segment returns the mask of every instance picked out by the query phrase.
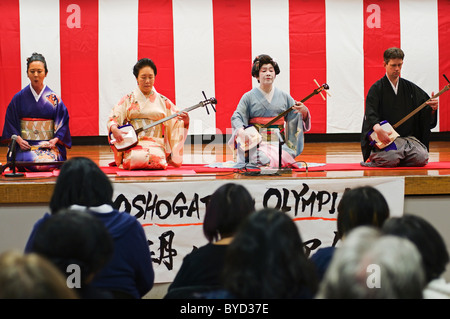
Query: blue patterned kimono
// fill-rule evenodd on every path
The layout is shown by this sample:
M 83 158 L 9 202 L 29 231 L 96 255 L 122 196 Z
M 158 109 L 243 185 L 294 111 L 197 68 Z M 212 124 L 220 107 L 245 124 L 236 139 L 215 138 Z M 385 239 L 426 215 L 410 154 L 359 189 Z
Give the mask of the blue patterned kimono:
M 294 100 L 290 95 L 275 87 L 272 99 L 270 103 L 264 96 L 259 88 L 254 88 L 243 95 L 236 109 L 231 118 L 232 132 L 232 136 L 229 142 L 231 148 L 236 140 L 236 135 L 239 129 L 248 126 L 253 118 L 274 118 L 295 104 Z M 291 161 L 303 151 L 304 145 L 304 132 L 310 130 L 310 116 L 309 112 L 306 119 L 302 120 L 300 115 L 291 110 L 284 118 L 284 129 L 283 133 L 285 142 L 282 147 L 283 153 L 283 158 L 289 158 L 287 154 L 291 155 Z M 250 159 L 250 163 L 275 166 L 278 166 L 278 155 L 268 149 L 260 147 Z M 237 151 L 237 163 L 243 163 L 245 160 L 243 152 Z M 258 160 L 253 157 L 257 156 Z M 275 153 L 279 153 L 276 149 Z
M 16 161 L 33 162 L 41 162 L 66 161 L 66 148 L 71 148 L 72 142 L 69 127 L 69 116 L 67 108 L 58 96 L 46 85 L 37 103 L 29 84 L 15 95 L 8 106 L 6 113 L 2 137 L 2 143 L 9 143 L 13 135 L 20 136 L 28 142 L 32 148 L 32 150 L 22 151 L 16 142 Z M 42 148 L 40 146 L 47 141 L 55 137 L 59 137 L 59 141 L 54 149 Z M 47 170 L 46 166 L 33 167 L 28 170 Z M 10 149 L 8 149 L 7 160 L 10 161 Z M 42 132 L 42 127 L 46 127 L 46 131 Z

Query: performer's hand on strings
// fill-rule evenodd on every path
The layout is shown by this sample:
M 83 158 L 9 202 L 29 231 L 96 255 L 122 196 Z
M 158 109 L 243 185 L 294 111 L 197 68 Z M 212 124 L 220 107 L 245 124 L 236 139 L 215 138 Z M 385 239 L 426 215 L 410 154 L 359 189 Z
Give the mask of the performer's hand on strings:
M 431 99 L 426 103 L 433 109 L 431 110 L 436 111 L 438 108 L 438 103 L 439 103 L 437 98 L 433 98 L 434 96 L 434 92 L 432 92 L 431 97 Z
M 294 113 L 298 113 L 302 115 L 302 119 L 305 119 L 308 115 L 308 109 L 302 102 L 298 101 L 296 101 L 294 106 L 293 107 Z
M 190 122 L 189 114 L 185 111 L 183 111 L 179 113 L 177 117 L 179 121 L 180 120 L 184 121 L 184 126 L 187 127 L 189 126 L 189 120 Z

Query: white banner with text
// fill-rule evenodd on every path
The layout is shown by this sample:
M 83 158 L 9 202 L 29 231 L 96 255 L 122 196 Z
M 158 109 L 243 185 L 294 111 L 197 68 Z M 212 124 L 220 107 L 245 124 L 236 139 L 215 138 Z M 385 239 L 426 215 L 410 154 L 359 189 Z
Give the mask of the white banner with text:
M 203 234 L 202 226 L 207 198 L 219 187 L 228 182 L 243 184 L 254 197 L 256 209 L 267 207 L 277 208 L 289 214 L 298 226 L 308 254 L 313 254 L 318 248 L 332 245 L 335 238 L 337 211 L 337 206 L 345 189 L 369 185 L 378 189 L 385 197 L 389 205 L 391 216 L 399 216 L 403 215 L 404 199 L 404 177 L 373 177 L 369 178 L 329 179 L 287 179 L 213 180 L 146 182 L 138 183 L 114 182 L 114 201 L 119 210 L 126 211 L 137 218 L 144 228 L 148 240 L 155 272 L 155 283 L 171 282 L 179 268 L 185 255 L 208 242 Z

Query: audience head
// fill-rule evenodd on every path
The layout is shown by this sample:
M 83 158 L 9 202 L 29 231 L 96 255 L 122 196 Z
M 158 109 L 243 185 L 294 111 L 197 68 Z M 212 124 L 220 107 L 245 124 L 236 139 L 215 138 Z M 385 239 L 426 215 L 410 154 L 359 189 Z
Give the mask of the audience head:
M 241 185 L 232 183 L 228 183 L 219 187 L 211 196 L 206 208 L 203 226 L 203 231 L 205 236 L 209 242 L 217 241 L 223 238 L 232 237 L 236 231 L 238 227 L 247 216 L 255 210 L 254 204 L 254 200 L 251 195 L 245 187 Z
M 350 232 L 343 244 L 335 253 L 319 289 L 318 298 L 332 299 L 423 299 L 423 289 L 425 285 L 425 277 L 420 254 L 413 244 L 408 240 L 395 236 L 382 236 L 381 230 L 370 226 L 359 226 Z
M 49 261 L 45 258 L 35 253 L 25 254 L 15 251 L 8 251 L 0 254 L 0 299 L 77 299 L 76 293 L 67 286 L 65 276 Z
M 59 212 L 44 220 L 40 227 L 37 229 L 32 247 L 32 251 L 45 257 L 56 265 L 62 273 L 68 276 L 77 270 L 81 276 L 77 279 L 81 284 L 85 284 L 89 283 L 111 258 L 113 253 L 113 241 L 108 231 L 102 222 L 97 218 L 86 211 L 73 210 L 67 209 Z
M 385 220 L 389 218 L 390 212 L 388 204 L 381 192 L 372 186 L 363 186 L 351 189 L 347 189 L 344 193 L 338 205 L 337 230 L 339 238 L 342 239 L 349 231 L 358 226 L 366 225 L 367 226 L 373 226 L 380 229 Z
M 59 210 L 71 207 L 73 205 L 78 205 L 86 207 L 93 207 L 105 204 L 113 205 L 112 199 L 113 195 L 113 186 L 106 174 L 100 168 L 97 164 L 90 159 L 85 157 L 75 157 L 66 161 L 62 166 L 56 182 L 53 194 L 50 201 L 50 209 L 52 214 L 56 214 Z
M 316 290 L 315 273 L 304 251 L 302 239 L 295 223 L 287 214 L 275 209 L 267 208 L 255 212 L 249 216 L 239 229 L 227 250 L 223 275 L 225 289 L 238 298 L 305 298 L 313 296 Z
M 427 282 L 429 282 L 440 277 L 444 272 L 449 261 L 449 254 L 445 243 L 442 237 L 434 226 L 423 218 L 416 215 L 406 214 L 402 216 L 388 219 L 382 227 L 382 231 L 386 234 L 395 235 L 408 239 L 414 244 L 421 254 Z

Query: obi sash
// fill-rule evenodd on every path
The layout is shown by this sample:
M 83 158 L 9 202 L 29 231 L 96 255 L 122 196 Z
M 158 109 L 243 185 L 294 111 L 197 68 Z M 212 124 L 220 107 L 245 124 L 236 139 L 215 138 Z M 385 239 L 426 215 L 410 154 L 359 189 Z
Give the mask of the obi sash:
M 49 119 L 29 118 L 22 118 L 21 121 L 21 137 L 26 140 L 51 140 L 54 136 L 54 121 Z
M 268 127 L 262 127 L 274 118 L 272 117 L 256 117 L 251 119 L 250 119 L 249 123 L 254 125 L 260 134 L 263 141 L 270 143 L 275 142 L 279 143 L 279 139 L 276 133 L 278 129 L 282 136 L 285 140 L 284 133 L 284 118 L 281 118 Z

